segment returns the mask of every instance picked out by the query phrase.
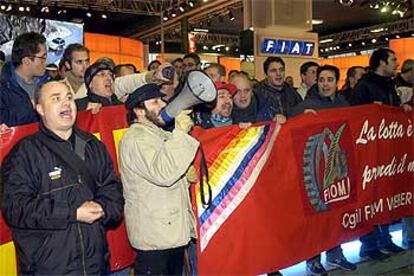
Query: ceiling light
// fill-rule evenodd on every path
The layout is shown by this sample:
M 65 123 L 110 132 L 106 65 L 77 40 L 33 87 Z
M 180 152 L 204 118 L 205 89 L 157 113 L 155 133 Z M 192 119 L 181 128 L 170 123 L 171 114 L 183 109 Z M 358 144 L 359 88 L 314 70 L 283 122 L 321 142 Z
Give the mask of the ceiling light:
M 385 40 L 388 41 L 390 39 L 387 37 L 385 37 Z
M 317 19 L 312 19 L 312 25 L 318 25 L 323 24 L 323 20 Z
M 12 10 L 12 6 L 13 5 L 9 4 L 6 10 L 8 12 Z
M 374 37 L 371 41 L 372 43 L 376 43 L 377 41 Z
M 66 10 L 58 10 L 57 14 L 59 15 L 63 13 L 66 13 Z
M 42 7 L 41 10 L 42 13 L 49 13 L 49 9 L 46 5 L 45 7 Z
M 208 46 L 204 45 L 203 48 L 203 50 L 208 50 Z
M 92 18 L 92 16 L 91 12 L 87 12 L 86 15 L 86 16 L 90 18 L 91 16 Z
M 203 0 L 204 3 L 207 3 L 209 1 L 207 0 Z
M 1 10 L 5 10 L 6 8 L 6 6 L 5 5 L 1 5 L 0 8 Z
M 24 12 L 25 8 L 22 6 L 20 6 L 18 10 L 21 12 Z
M 349 43 L 348 46 L 351 47 L 352 47 L 352 43 Z
M 172 17 L 176 17 L 176 14 L 174 10 L 171 14 Z
M 101 16 L 103 19 L 107 19 L 107 15 L 106 14 L 102 14 Z
M 192 9 L 194 6 L 194 2 L 193 1 L 189 1 L 188 4 Z
M 339 4 L 346 6 L 352 6 L 354 4 L 354 0 L 339 0 Z
M 381 13 L 385 13 L 388 12 L 389 9 L 388 6 L 383 6 L 380 11 Z
M 166 21 L 169 19 L 166 13 L 164 13 L 163 20 Z
M 221 48 L 219 47 L 223 47 L 226 45 L 222 44 L 218 44 L 211 47 L 213 48 L 211 49 L 215 50 Z
M 401 37 L 398 35 L 396 35 L 396 38 L 399 39 Z
M 226 46 L 225 49 L 227 51 L 231 50 L 230 49 L 230 47 Z
M 371 33 L 377 33 L 385 31 L 385 29 L 383 28 L 378 28 L 370 30 Z
M 324 52 L 324 48 L 323 50 L 321 47 L 320 52 Z
M 326 43 L 333 42 L 333 39 L 329 39 L 331 38 L 327 39 L 325 39 L 318 42 L 321 44 L 325 44 Z
M 207 29 L 194 28 L 195 29 L 192 31 L 196 32 L 200 32 L 207 33 L 210 31 Z
M 179 7 L 180 12 L 183 12 L 181 13 L 185 12 L 185 4 L 181 4 Z
M 28 12 L 30 12 L 30 7 L 28 5 L 26 8 L 27 13 Z
M 364 46 L 365 46 L 365 42 L 360 43 Z

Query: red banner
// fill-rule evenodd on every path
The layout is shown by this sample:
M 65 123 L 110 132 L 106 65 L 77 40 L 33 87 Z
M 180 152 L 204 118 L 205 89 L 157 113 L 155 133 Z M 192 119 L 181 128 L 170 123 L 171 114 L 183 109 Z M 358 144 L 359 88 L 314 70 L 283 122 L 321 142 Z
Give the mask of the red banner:
M 290 120 L 279 129 L 260 126 L 245 131 L 236 126 L 206 130 L 197 129 L 193 134 L 201 141 L 206 155 L 212 192 L 212 204 L 208 209 L 200 203 L 200 190 L 196 188 L 196 201 L 199 228 L 199 274 L 259 274 L 273 271 L 287 267 L 371 231 L 374 225 L 390 223 L 404 216 L 412 216 L 414 157 L 414 113 L 404 113 L 401 109 L 375 105 L 364 106 L 322 111 L 317 116 L 309 114 L 297 117 Z M 260 161 L 267 152 L 259 150 L 268 141 L 270 152 L 264 165 Z M 254 185 L 249 184 L 250 179 L 254 179 Z M 261 172 L 254 172 L 258 167 Z
M 405 113 L 396 108 L 372 105 L 351 108 L 322 111 L 316 116 L 310 114 L 291 119 L 282 128 L 273 124 L 257 126 L 244 130 L 235 126 L 204 130 L 196 128 L 193 133 L 202 143 L 207 158 L 213 195 L 211 207 L 206 209 L 199 203 L 200 193 L 197 185 L 194 202 L 199 220 L 199 273 L 204 274 L 259 274 L 283 268 L 313 256 L 342 242 L 348 241 L 372 230 L 374 225 L 389 223 L 403 216 L 412 215 L 412 204 L 414 160 L 414 115 Z M 103 108 L 97 115 L 81 112 L 78 116 L 79 127 L 97 135 L 105 144 L 113 160 L 117 172 L 117 145 L 127 126 L 125 109 L 121 106 Z M 111 269 L 116 270 L 133 263 L 134 253 L 128 243 L 123 223 L 119 228 L 108 233 L 111 255 Z M 36 124 L 13 128 L 0 137 L 1 161 L 14 144 L 23 137 L 37 130 Z M 11 240 L 10 232 L 4 222 L 0 219 L 0 245 Z

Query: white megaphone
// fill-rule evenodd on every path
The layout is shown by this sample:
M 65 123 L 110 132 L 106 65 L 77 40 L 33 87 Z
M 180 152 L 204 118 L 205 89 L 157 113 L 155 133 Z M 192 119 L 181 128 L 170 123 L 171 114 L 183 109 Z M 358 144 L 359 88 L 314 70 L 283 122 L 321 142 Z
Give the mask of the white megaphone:
M 161 112 L 161 116 L 163 120 L 167 123 L 171 121 L 182 111 L 200 103 L 207 103 L 212 102 L 216 99 L 217 95 L 217 91 L 213 82 L 209 76 L 205 73 L 196 69 L 195 71 L 192 71 L 188 74 L 186 82 L 183 88 L 179 93 L 177 97 L 164 108 Z

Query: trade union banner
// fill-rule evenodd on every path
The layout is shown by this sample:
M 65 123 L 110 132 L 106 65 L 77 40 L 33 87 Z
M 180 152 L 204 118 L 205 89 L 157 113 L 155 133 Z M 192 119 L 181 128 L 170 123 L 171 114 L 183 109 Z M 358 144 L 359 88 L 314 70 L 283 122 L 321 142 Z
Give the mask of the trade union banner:
M 195 127 L 192 134 L 201 142 L 208 171 L 208 184 L 204 181 L 202 190 L 199 182 L 192 186 L 193 204 L 198 220 L 198 268 L 200 274 L 257 274 L 275 271 L 311 257 L 338 244 L 358 237 L 372 230 L 375 225 L 390 223 L 402 217 L 413 215 L 414 169 L 414 113 L 405 113 L 398 108 L 375 105 L 321 111 L 316 115 L 308 114 L 292 118 L 282 126 L 271 123 L 260 124 L 244 129 L 234 126 L 203 130 Z M 96 116 L 84 111 L 78 114 L 78 126 L 92 133 L 104 142 L 113 160 L 117 174 L 118 144 L 127 126 L 124 106 L 104 107 Z M 111 251 L 111 266 L 114 271 L 132 263 L 135 256 L 127 241 L 124 223 L 107 233 Z M 17 140 L 38 130 L 36 124 L 13 128 L 0 136 L 1 162 Z M 0 258 L 10 265 L 15 263 L 10 230 L 0 217 Z M 200 168 L 201 154 L 195 160 L 196 167 Z

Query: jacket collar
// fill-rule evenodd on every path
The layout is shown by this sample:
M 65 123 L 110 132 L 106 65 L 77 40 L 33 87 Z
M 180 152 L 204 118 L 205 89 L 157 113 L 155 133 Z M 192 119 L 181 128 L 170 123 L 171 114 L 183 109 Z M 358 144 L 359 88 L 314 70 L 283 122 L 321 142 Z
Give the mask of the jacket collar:
M 52 131 L 45 126 L 43 122 L 40 122 L 39 125 L 39 132 L 40 130 L 43 134 L 57 142 L 66 142 L 68 141 L 63 139 L 57 135 Z M 74 136 L 78 136 L 83 140 L 87 141 L 91 139 L 92 138 L 75 126 L 73 126 L 72 129 L 72 133 L 70 138 L 69 139 L 69 140 L 73 139 Z

